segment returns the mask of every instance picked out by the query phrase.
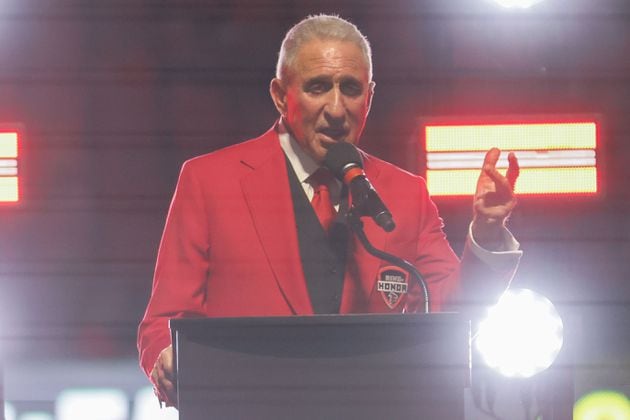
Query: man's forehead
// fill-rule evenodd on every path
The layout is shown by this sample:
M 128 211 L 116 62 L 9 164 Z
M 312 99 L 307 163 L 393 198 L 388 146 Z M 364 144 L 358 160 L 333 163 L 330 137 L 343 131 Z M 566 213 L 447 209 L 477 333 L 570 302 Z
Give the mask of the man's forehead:
M 303 76 L 311 77 L 318 74 L 325 75 L 332 75 L 336 73 L 344 73 L 359 78 L 367 78 L 368 72 L 368 66 L 363 53 L 360 47 L 351 41 L 331 40 L 320 40 L 316 39 L 306 43 L 301 47 L 296 56 L 295 66 L 295 70 Z

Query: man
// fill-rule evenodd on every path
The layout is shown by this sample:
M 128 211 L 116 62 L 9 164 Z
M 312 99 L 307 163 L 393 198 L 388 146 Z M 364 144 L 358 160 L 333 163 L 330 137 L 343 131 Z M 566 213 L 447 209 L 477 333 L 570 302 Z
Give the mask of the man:
M 368 254 L 343 228 L 333 241 L 326 221 L 310 206 L 326 194 L 337 212 L 342 213 L 347 195 L 338 181 L 328 181 L 323 189 L 313 181 L 330 146 L 338 142 L 359 143 L 374 93 L 370 46 L 365 37 L 350 23 L 337 17 L 321 15 L 307 18 L 288 31 L 280 50 L 276 77 L 271 81 L 270 94 L 281 118 L 272 129 L 260 137 L 186 162 L 182 169 L 159 250 L 151 299 L 139 330 L 138 344 L 142 368 L 152 380 L 159 398 L 171 405 L 175 403 L 172 351 L 167 320 L 177 317 L 301 315 L 317 313 L 405 312 L 418 310 L 422 305 L 417 285 L 407 281 L 408 293 L 386 294 L 377 286 L 388 264 Z M 364 153 L 365 172 L 394 216 L 398 228 L 387 234 L 369 219 L 364 222 L 367 235 L 377 247 L 412 262 L 425 277 L 432 297 L 431 308 L 434 312 L 455 305 L 483 303 L 494 299 L 506 288 L 519 260 L 518 244 L 503 226 L 516 202 L 512 192 L 519 168 L 512 153 L 506 178 L 494 168 L 500 152 L 493 148 L 486 157 L 473 203 L 474 215 L 461 264 L 453 253 L 441 229 L 442 225 L 422 179 Z

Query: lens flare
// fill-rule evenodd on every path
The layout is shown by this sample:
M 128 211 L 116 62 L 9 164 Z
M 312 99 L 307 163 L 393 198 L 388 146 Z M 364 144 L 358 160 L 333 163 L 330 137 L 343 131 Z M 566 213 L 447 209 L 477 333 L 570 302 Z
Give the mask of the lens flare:
M 530 377 L 542 371 L 550 366 L 558 355 L 563 343 L 563 323 L 553 304 L 545 297 L 527 289 L 508 290 L 495 306 L 489 309 L 487 318 L 480 325 L 479 333 L 475 340 L 476 347 L 485 363 L 503 375 L 509 377 Z

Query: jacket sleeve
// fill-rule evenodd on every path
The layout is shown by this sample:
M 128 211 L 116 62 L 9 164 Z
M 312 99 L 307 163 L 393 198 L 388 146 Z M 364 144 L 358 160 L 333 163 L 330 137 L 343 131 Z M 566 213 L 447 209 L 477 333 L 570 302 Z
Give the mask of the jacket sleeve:
M 414 263 L 423 276 L 428 286 L 430 298 L 430 312 L 449 311 L 459 311 L 473 317 L 484 307 L 495 302 L 501 294 L 508 286 L 516 270 L 520 256 L 520 251 L 503 255 L 495 255 L 494 262 L 490 264 L 480 258 L 473 250 L 473 246 L 469 232 L 462 256 L 461 262 L 452 249 L 443 231 L 443 223 L 438 214 L 437 208 L 430 198 L 425 182 L 420 183 L 420 206 L 421 212 L 418 236 L 417 255 Z M 422 310 L 422 298 L 414 308 L 417 311 Z
M 204 197 L 201 185 L 195 176 L 192 165 L 188 161 L 182 168 L 175 192 L 170 207 L 158 254 L 151 295 L 146 311 L 139 327 L 137 344 L 140 358 L 140 365 L 148 377 L 160 352 L 172 343 L 168 322 L 172 318 L 203 316 L 205 312 L 206 286 L 209 264 L 209 250 L 208 223 L 204 206 Z
M 424 180 L 420 179 L 419 186 L 419 206 L 420 210 L 416 256 L 414 264 L 421 274 L 427 284 L 430 301 L 430 312 L 437 312 L 445 310 L 448 303 L 459 293 L 459 259 L 452 249 L 443 230 L 443 220 L 439 217 L 437 208 L 433 201 L 431 200 Z M 419 307 L 415 307 L 416 311 L 422 310 L 423 300 L 420 296 Z

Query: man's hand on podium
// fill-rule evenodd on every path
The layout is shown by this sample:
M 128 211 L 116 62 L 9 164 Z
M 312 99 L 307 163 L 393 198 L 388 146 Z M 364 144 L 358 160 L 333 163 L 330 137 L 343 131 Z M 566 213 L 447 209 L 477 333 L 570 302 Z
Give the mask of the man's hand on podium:
M 177 401 L 174 369 L 173 364 L 173 352 L 172 345 L 170 345 L 161 352 L 157 359 L 151 374 L 151 380 L 154 386 L 154 391 L 160 402 L 160 406 L 164 402 L 167 407 L 176 407 L 176 401 Z

